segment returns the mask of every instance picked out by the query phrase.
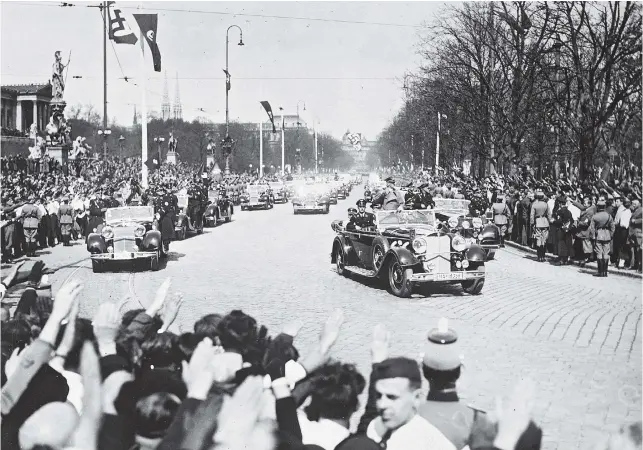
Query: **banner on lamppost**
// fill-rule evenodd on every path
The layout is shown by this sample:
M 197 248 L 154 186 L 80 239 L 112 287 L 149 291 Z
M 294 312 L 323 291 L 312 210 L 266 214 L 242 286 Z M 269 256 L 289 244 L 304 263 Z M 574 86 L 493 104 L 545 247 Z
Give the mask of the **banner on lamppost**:
M 232 152 L 233 147 L 234 143 L 233 139 L 229 136 L 225 136 L 227 137 L 222 141 L 222 149 L 223 153 L 225 156 L 229 156 Z

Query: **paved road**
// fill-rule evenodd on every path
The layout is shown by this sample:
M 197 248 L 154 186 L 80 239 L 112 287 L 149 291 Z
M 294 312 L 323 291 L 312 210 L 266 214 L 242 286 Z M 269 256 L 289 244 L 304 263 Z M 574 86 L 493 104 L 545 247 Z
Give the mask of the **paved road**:
M 418 357 L 428 330 L 436 326 L 439 317 L 447 317 L 460 336 L 465 364 L 459 388 L 466 401 L 484 409 L 492 408 L 494 397 L 508 390 L 523 373 L 536 379 L 538 390 L 535 416 L 545 429 L 545 449 L 586 449 L 605 431 L 626 420 L 641 419 L 641 280 L 615 277 L 598 279 L 576 267 L 554 267 L 532 261 L 531 257 L 510 249 L 502 250 L 495 261 L 488 264 L 486 285 L 481 296 L 468 296 L 455 286 L 428 290 L 410 299 L 399 299 L 371 283 L 354 281 L 336 275 L 329 261 L 333 232 L 329 226 L 332 219 L 346 219 L 346 209 L 359 198 L 359 186 L 348 199 L 331 208 L 330 215 L 293 215 L 291 205 L 277 205 L 274 210 L 236 213 L 234 221 L 172 245 L 168 265 L 159 272 L 93 274 L 83 245 L 66 248 L 58 247 L 42 257 L 50 267 L 59 269 L 52 277 L 55 291 L 70 275 L 82 279 L 85 285 L 84 313 L 91 314 L 101 301 L 116 301 L 127 295 L 132 308 L 147 305 L 164 277 L 172 277 L 174 289 L 184 292 L 186 301 L 178 319 L 184 332 L 203 314 L 241 308 L 275 331 L 290 318 L 301 317 L 307 322 L 297 342 L 303 352 L 314 342 L 327 315 L 336 307 L 343 307 L 347 322 L 333 354 L 339 359 L 355 362 L 368 374 L 371 331 L 377 323 L 386 323 L 393 332 L 392 353 Z

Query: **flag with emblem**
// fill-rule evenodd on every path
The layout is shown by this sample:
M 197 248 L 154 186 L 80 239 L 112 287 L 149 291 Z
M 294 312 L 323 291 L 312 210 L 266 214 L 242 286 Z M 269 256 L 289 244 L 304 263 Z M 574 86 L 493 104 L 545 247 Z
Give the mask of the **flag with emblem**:
M 276 133 L 276 129 L 274 121 L 274 116 L 270 105 L 268 101 L 260 101 L 261 104 L 265 110 L 268 116 L 273 128 L 273 133 Z
M 117 8 L 112 9 L 110 6 L 115 2 L 108 2 L 107 12 L 108 10 L 109 38 L 118 44 L 126 44 L 133 45 L 137 43 L 138 39 L 134 33 L 130 28 L 121 10 Z
M 158 14 L 134 14 L 134 17 L 140 28 L 142 34 L 145 38 L 151 51 L 153 59 L 154 70 L 157 72 L 161 72 L 161 55 L 157 43 L 157 30 Z
M 151 155 L 145 163 L 148 168 L 149 171 L 153 172 L 153 171 L 158 169 L 160 165 L 160 163 L 157 158 L 158 157 L 152 156 Z

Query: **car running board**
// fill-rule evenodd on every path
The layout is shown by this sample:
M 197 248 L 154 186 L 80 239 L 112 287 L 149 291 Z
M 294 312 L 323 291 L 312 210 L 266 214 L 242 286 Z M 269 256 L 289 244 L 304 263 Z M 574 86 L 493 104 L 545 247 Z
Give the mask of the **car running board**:
M 369 277 L 375 277 L 377 273 L 375 270 L 371 270 L 367 269 L 357 266 L 345 266 L 345 270 L 347 270 L 351 272 L 362 276 Z

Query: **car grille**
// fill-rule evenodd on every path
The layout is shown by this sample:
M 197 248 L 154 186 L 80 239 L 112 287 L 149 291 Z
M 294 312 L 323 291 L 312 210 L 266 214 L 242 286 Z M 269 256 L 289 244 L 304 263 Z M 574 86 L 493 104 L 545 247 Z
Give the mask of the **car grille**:
M 123 252 L 140 251 L 136 245 L 134 233 L 136 227 L 130 226 L 123 227 L 114 227 L 114 253 Z
M 432 265 L 433 269 L 430 273 L 449 273 L 451 270 L 451 241 L 449 236 L 441 236 L 437 237 L 430 237 L 426 238 L 427 246 L 426 258 L 424 264 L 424 268 L 428 271 L 429 266 Z

